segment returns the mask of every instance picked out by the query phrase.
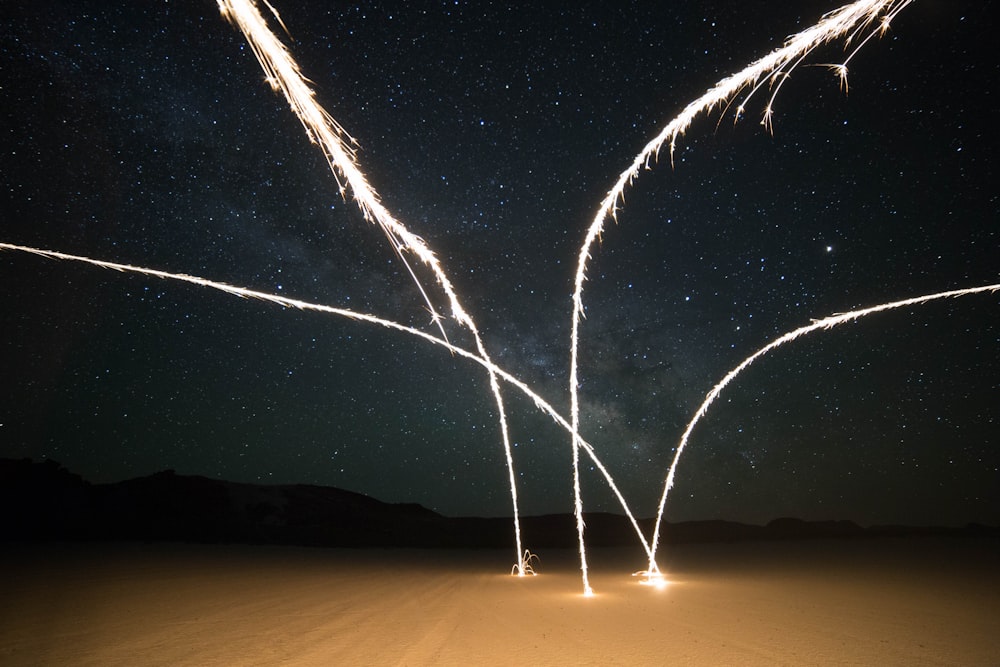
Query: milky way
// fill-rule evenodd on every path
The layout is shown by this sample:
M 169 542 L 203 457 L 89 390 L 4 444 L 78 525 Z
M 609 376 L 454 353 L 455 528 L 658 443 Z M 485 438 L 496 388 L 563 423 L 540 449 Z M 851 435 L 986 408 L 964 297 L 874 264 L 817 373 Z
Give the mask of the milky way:
M 825 67 L 800 67 L 784 85 L 775 105 L 773 136 L 758 124 L 762 108 L 751 105 L 740 122 L 716 115 L 696 123 L 680 143 L 673 168 L 664 160 L 639 180 L 593 257 L 582 334 L 581 394 L 584 436 L 598 449 L 641 515 L 651 515 L 677 439 L 703 396 L 727 370 L 772 338 L 825 315 L 921 294 L 996 282 L 998 241 L 992 120 L 997 70 L 982 9 L 968 1 L 940 7 L 917 1 L 852 62 L 848 95 Z M 326 106 L 360 144 L 359 159 L 388 208 L 435 249 L 477 322 L 493 358 L 566 411 L 569 318 L 575 253 L 599 202 L 639 149 L 692 98 L 835 7 L 810 1 L 790 10 L 769 3 L 585 4 L 571 10 L 448 3 L 425 6 L 278 7 L 294 41 L 288 43 Z M 316 314 L 297 313 L 176 284 L 6 253 L 0 256 L 2 306 L 0 441 L 3 455 L 52 458 L 97 482 L 165 470 L 237 480 L 329 484 L 456 514 L 508 514 L 510 503 L 494 406 L 482 370 L 412 338 Z M 429 314 L 398 259 L 340 192 L 321 155 L 265 82 L 248 48 L 209 2 L 118 8 L 84 2 L 69 7 L 41 2 L 9 5 L 3 31 L 3 240 L 185 273 L 376 314 L 432 331 Z M 757 522 L 783 515 L 877 522 L 1000 522 L 998 438 L 1000 301 L 994 294 L 882 315 L 795 343 L 743 376 L 694 434 L 667 519 L 720 517 Z M 569 438 L 520 396 L 508 395 L 523 512 L 567 511 L 571 507 Z M 616 509 L 599 478 L 587 475 L 583 495 L 589 509 Z M 836 62 L 844 53 L 831 47 L 812 62 Z

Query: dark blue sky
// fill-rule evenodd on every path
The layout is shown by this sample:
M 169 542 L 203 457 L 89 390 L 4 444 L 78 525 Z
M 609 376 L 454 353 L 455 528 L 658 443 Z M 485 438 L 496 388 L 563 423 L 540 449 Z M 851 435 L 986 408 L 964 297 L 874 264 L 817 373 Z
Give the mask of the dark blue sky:
M 773 137 L 756 122 L 767 98 L 758 97 L 741 123 L 705 117 L 682 139 L 674 168 L 664 161 L 637 181 L 591 263 L 582 351 L 583 429 L 641 515 L 652 515 L 672 449 L 706 391 L 740 360 L 779 334 L 829 314 L 922 294 L 998 282 L 996 65 L 990 27 L 979 2 L 915 2 L 852 62 L 848 94 L 822 66 L 797 68 L 777 98 Z M 328 111 L 359 141 L 361 165 L 391 211 L 437 251 L 497 361 L 565 410 L 570 302 L 575 255 L 597 204 L 641 147 L 690 100 L 833 8 L 833 3 L 803 2 L 791 10 L 771 2 L 584 3 L 569 9 L 486 3 L 447 2 L 380 6 L 321 2 L 278 8 L 295 41 L 289 45 Z M 507 514 L 511 507 L 493 402 L 480 369 L 416 339 L 323 315 L 292 312 L 190 286 L 4 252 L 0 257 L 0 456 L 50 457 L 94 481 L 111 481 L 166 469 L 234 480 L 330 484 L 451 514 Z M 285 104 L 269 90 L 250 51 L 210 2 L 63 2 L 5 3 L 2 32 L 2 240 L 204 277 L 374 314 L 431 330 L 420 296 L 379 233 L 338 195 L 337 184 Z M 668 519 L 718 518 L 760 522 L 786 515 L 877 523 L 1000 523 L 1000 309 L 997 295 L 971 297 L 878 316 L 797 342 L 761 362 L 729 388 L 695 433 L 681 466 Z M 526 401 L 507 391 L 523 511 L 532 515 L 571 508 L 569 439 Z M 587 473 L 586 507 L 615 511 L 600 479 Z M 811 64 L 838 62 L 844 52 L 832 46 L 809 58 Z

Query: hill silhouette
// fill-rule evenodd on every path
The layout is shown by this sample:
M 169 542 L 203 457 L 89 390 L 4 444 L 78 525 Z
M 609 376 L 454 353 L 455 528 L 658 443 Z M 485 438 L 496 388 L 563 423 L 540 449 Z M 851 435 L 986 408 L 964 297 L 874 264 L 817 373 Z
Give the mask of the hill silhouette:
M 503 548 L 513 544 L 511 518 L 447 517 L 413 503 L 386 503 L 364 495 L 336 488 L 311 485 L 259 485 L 177 474 L 171 470 L 114 483 L 93 484 L 52 461 L 0 459 L 0 539 L 9 541 L 108 540 L 174 541 L 206 543 L 278 544 L 335 547 Z M 894 535 L 937 534 L 1000 537 L 1000 528 L 977 525 L 962 528 L 895 526 L 862 527 L 850 521 L 806 521 L 794 518 L 779 518 L 762 527 L 720 520 L 665 523 L 662 541 L 669 543 L 831 538 L 859 538 Z M 521 517 L 524 542 L 533 548 L 573 548 L 576 544 L 575 519 L 569 514 Z M 608 513 L 586 513 L 586 543 L 595 547 L 636 545 L 634 530 L 624 516 Z M 652 520 L 639 522 L 648 536 L 651 532 Z

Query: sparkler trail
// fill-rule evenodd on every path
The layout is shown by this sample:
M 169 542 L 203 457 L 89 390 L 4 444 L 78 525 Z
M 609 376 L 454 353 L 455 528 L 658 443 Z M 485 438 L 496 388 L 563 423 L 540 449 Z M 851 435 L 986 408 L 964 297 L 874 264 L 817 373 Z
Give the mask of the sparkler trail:
M 708 393 L 683 433 L 668 471 L 658 509 L 652 541 L 650 572 L 655 572 L 655 555 L 658 545 L 661 525 L 669 492 L 673 485 L 677 466 L 694 428 L 726 386 L 755 361 L 783 345 L 809 333 L 820 330 L 827 330 L 842 324 L 855 321 L 865 316 L 890 310 L 926 303 L 937 300 L 990 292 L 1000 291 L 1000 283 L 936 293 L 882 304 L 845 313 L 837 314 L 818 320 L 780 336 L 750 355 L 723 377 Z
M 352 320 L 366 322 L 413 335 L 481 365 L 488 371 L 512 385 L 533 401 L 536 407 L 549 416 L 561 427 L 568 430 L 571 425 L 552 406 L 523 382 L 491 361 L 424 331 L 366 313 L 319 304 L 236 286 L 195 276 L 112 262 L 54 251 L 0 242 L 0 250 L 20 251 L 51 259 L 81 262 L 95 266 L 122 272 L 142 274 L 168 280 L 174 280 L 214 289 L 239 297 L 264 301 L 288 308 L 338 315 Z M 629 520 L 649 558 L 653 558 L 651 547 L 622 493 L 617 486 L 612 476 L 589 443 L 580 438 L 581 446 L 605 479 Z M 533 574 L 530 562 L 535 556 L 526 550 L 519 557 L 515 567 L 518 574 Z
M 579 434 L 578 349 L 580 321 L 584 314 L 582 295 L 591 248 L 602 232 L 605 222 L 609 217 L 617 221 L 618 204 L 624 201 L 624 191 L 638 176 L 641 169 L 650 169 L 664 144 L 668 142 L 672 164 L 677 139 L 683 135 L 695 118 L 718 107 L 728 108 L 730 101 L 749 87 L 749 92 L 737 108 L 736 117 L 741 115 L 746 103 L 766 82 L 774 88 L 763 113 L 762 124 L 770 131 L 774 100 L 781 85 L 793 69 L 818 47 L 846 36 L 847 45 L 859 34 L 877 21 L 879 26 L 869 33 L 843 63 L 834 67 L 841 79 L 842 85 L 846 85 L 847 63 L 874 34 L 885 34 L 893 18 L 913 0 L 859 0 L 827 14 L 815 25 L 788 38 L 783 47 L 752 63 L 741 71 L 722 80 L 682 110 L 654 139 L 647 143 L 628 168 L 620 174 L 615 184 L 602 202 L 586 233 L 578 255 L 571 316 L 570 359 L 571 433 Z M 585 593 L 589 593 L 582 513 L 577 443 L 573 444 L 573 475 L 574 497 L 581 565 Z
M 480 355 L 485 361 L 490 359 L 477 327 L 472 318 L 463 308 L 453 287 L 437 257 L 420 237 L 413 234 L 386 209 L 358 166 L 355 152 L 345 141 L 356 143 L 332 116 L 316 102 L 315 95 L 286 47 L 272 31 L 253 0 L 217 0 L 221 14 L 242 32 L 261 66 L 273 91 L 282 93 L 312 142 L 319 145 L 344 196 L 348 187 L 365 219 L 378 225 L 405 266 L 419 289 L 443 337 L 447 340 L 441 317 L 404 255 L 410 251 L 431 270 L 445 294 L 454 319 L 471 332 Z M 515 540 L 519 574 L 526 574 L 522 553 L 528 551 L 522 548 L 515 472 L 505 408 L 497 379 L 493 371 L 489 369 L 490 385 L 496 403 L 507 467 L 513 508 Z M 287 31 L 275 8 L 265 0 L 265 4 L 281 25 Z

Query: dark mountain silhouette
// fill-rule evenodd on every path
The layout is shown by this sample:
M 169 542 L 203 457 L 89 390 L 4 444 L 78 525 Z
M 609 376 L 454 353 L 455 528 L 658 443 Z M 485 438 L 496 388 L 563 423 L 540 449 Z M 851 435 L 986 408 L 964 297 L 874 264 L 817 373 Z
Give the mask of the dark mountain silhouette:
M 184 541 L 348 547 L 506 548 L 513 543 L 511 518 L 445 517 L 416 504 L 391 504 L 341 489 L 308 485 L 261 485 L 230 482 L 168 471 L 115 483 L 92 484 L 53 461 L 0 459 L 0 541 L 100 540 Z M 664 525 L 663 541 L 669 543 L 822 538 L 854 538 L 918 534 L 968 535 L 1000 537 L 1000 528 L 975 525 L 959 528 L 892 526 L 861 527 L 851 521 L 808 521 L 781 517 L 762 527 L 724 521 L 695 521 Z M 522 517 L 523 542 L 533 549 L 576 546 L 575 519 L 569 514 Z M 608 513 L 585 514 L 587 545 L 597 547 L 636 545 L 636 536 L 626 517 Z M 652 520 L 639 522 L 647 535 L 651 534 Z

